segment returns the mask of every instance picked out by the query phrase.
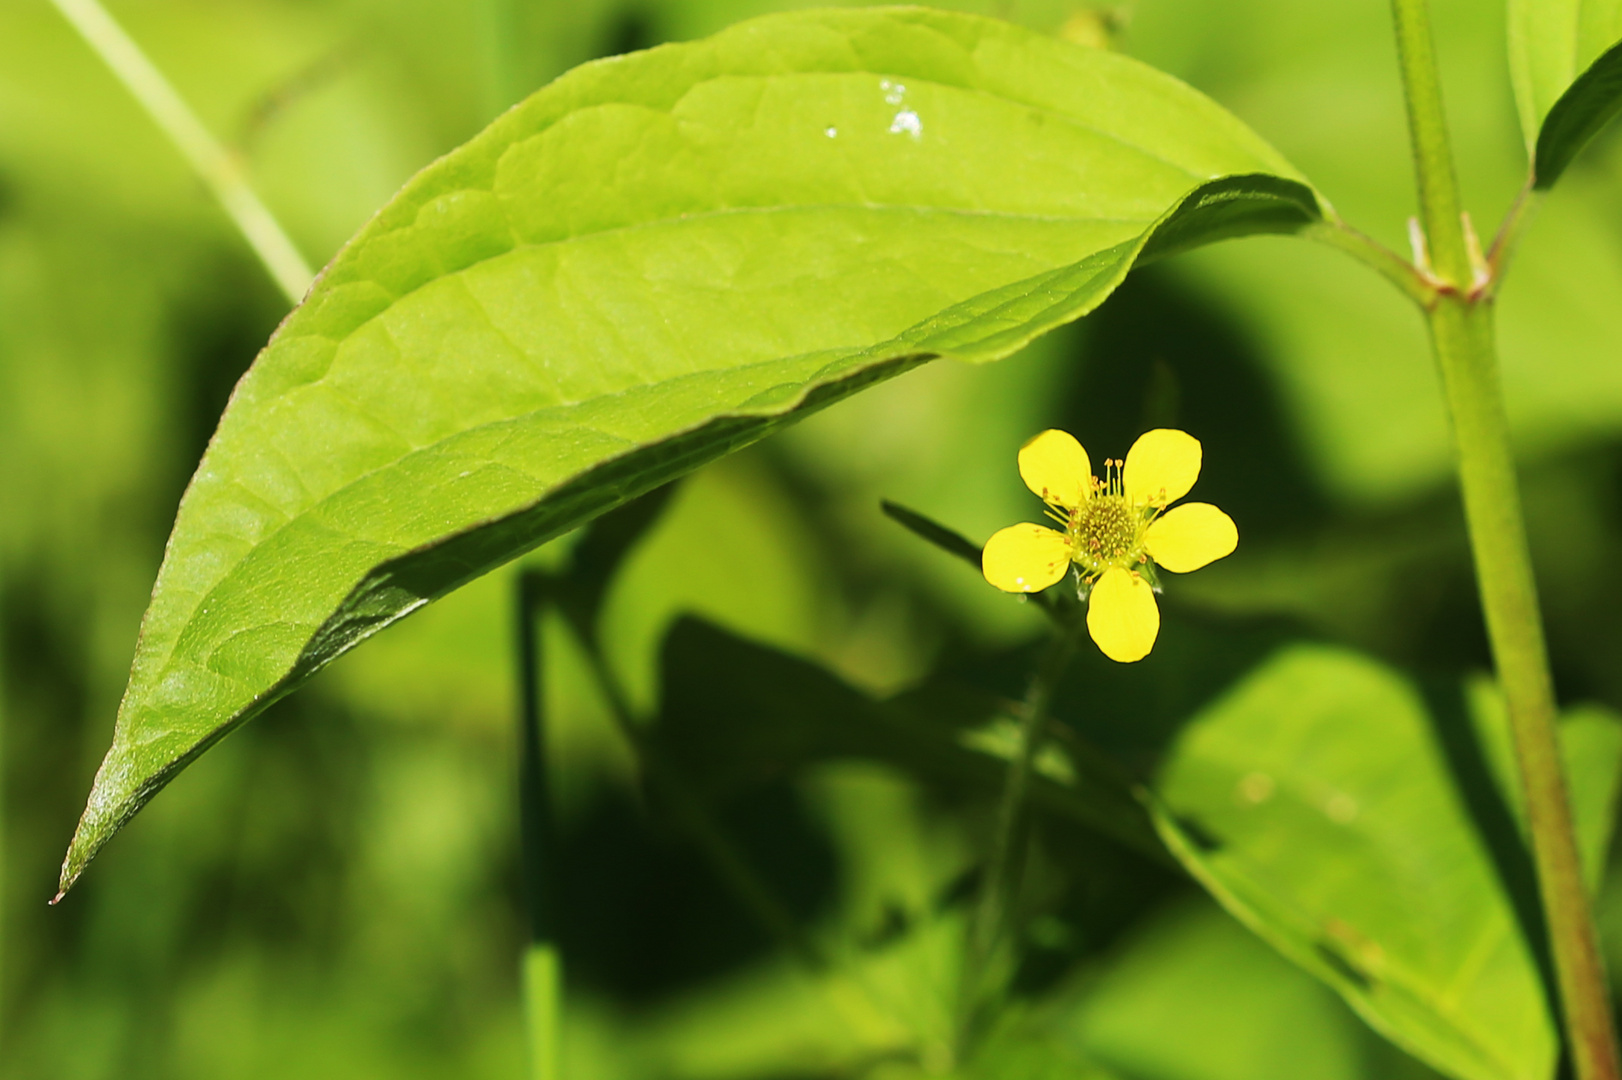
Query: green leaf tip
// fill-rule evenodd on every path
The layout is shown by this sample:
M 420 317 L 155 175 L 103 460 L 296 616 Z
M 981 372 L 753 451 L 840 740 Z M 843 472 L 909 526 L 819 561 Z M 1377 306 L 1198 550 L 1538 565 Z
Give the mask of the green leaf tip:
M 990 362 L 1098 306 L 1136 263 L 1235 235 L 1296 230 L 1323 216 L 1317 197 L 1285 160 L 1238 120 L 1186 85 L 1134 61 L 978 17 L 914 8 L 798 12 L 755 19 L 710 38 L 585 65 L 543 89 L 414 178 L 334 259 L 241 381 L 182 501 L 144 621 L 115 733 L 62 870 L 65 890 L 122 824 L 199 753 L 370 635 L 473 578 L 612 508 L 848 395 L 939 356 Z
M 1622 42 L 1618 42 L 1603 54 L 1571 84 L 1550 109 L 1539 130 L 1534 155 L 1534 187 L 1542 191 L 1551 188 L 1581 151 L 1622 109 Z

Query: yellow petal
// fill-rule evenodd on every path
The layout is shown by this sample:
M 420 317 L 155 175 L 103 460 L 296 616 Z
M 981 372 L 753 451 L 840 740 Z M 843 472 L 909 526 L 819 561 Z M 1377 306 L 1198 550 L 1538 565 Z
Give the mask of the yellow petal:
M 1138 575 L 1120 568 L 1108 569 L 1091 591 L 1088 602 L 1087 626 L 1093 639 L 1103 653 L 1112 660 L 1125 663 L 1138 661 L 1149 653 L 1156 639 L 1160 623 L 1158 608 L 1152 588 Z
M 1230 517 L 1213 505 L 1204 503 L 1191 503 L 1176 507 L 1157 518 L 1150 526 L 1144 538 L 1147 550 L 1157 564 L 1171 571 L 1181 573 L 1196 570 L 1233 552 L 1237 544 L 1237 529 Z
M 1005 592 L 1024 593 L 1040 591 L 1058 582 L 1064 575 L 1070 563 L 1070 547 L 1064 535 L 1039 525 L 1026 523 L 1007 527 L 994 534 L 983 549 L 982 560 L 983 573 L 989 583 Z
M 1092 476 L 1089 459 L 1084 449 L 1074 437 L 1061 430 L 1049 429 L 1029 440 L 1019 452 L 1018 461 L 1021 477 L 1031 490 L 1044 499 L 1069 507 L 1080 506 L 1090 496 Z
M 1123 477 L 1126 494 L 1131 501 L 1139 504 L 1153 502 L 1163 506 L 1180 498 L 1192 488 L 1200 472 L 1202 455 L 1200 443 L 1190 435 L 1176 429 L 1154 429 L 1138 438 L 1127 455 Z

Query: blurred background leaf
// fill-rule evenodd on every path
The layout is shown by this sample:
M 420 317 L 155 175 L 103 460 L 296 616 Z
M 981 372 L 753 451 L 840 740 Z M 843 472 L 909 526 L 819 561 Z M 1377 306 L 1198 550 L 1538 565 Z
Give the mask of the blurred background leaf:
M 1570 163 L 1622 110 L 1622 40 L 1619 40 L 1584 71 L 1556 103 L 1540 130 L 1534 152 L 1534 187 L 1541 189 L 1553 187 Z M 1618 25 L 1617 33 L 1622 36 L 1622 24 Z
M 1191 722 L 1167 757 L 1157 781 L 1160 826 L 1180 858 L 1236 916 L 1298 963 L 1334 986 L 1382 1031 L 1452 1075 L 1479 1079 L 1550 1075 L 1559 1041 L 1545 991 L 1544 929 L 1526 839 L 1512 816 L 1514 786 L 1506 791 L 1507 719 L 1487 689 L 1470 698 L 1457 686 L 1414 687 L 1392 672 L 1347 652 L 1299 647 L 1277 653 Z M 1590 711 L 1567 724 L 1567 758 L 1589 852 L 1608 845 L 1616 784 L 1622 765 L 1622 720 Z
M 1508 40 L 1511 77 L 1521 126 L 1529 152 L 1539 147 L 1543 126 L 1560 99 L 1605 51 L 1622 41 L 1622 6 L 1614 0 L 1557 0 L 1551 3 L 1534 3 L 1529 0 L 1510 0 L 1508 11 Z M 1547 174 L 1540 159 L 1540 180 L 1551 184 L 1556 176 Z

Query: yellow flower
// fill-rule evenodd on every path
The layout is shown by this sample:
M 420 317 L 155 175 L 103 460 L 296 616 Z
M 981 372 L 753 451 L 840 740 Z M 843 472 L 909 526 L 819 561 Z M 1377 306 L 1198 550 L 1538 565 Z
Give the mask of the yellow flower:
M 1048 504 L 1048 514 L 1063 530 L 1022 523 L 998 531 L 985 546 L 982 557 L 983 573 L 990 584 L 1007 592 L 1034 593 L 1057 583 L 1074 563 L 1079 587 L 1088 600 L 1087 628 L 1104 655 L 1120 662 L 1134 662 L 1149 654 L 1159 631 L 1157 567 L 1179 573 L 1193 571 L 1234 551 L 1237 543 L 1237 528 L 1228 516 L 1210 503 L 1188 503 L 1169 510 L 1168 506 L 1188 493 L 1198 476 L 1202 460 L 1200 442 L 1180 430 L 1154 429 L 1136 440 L 1124 462 L 1106 460 L 1104 482 L 1093 475 L 1085 449 L 1068 433 L 1050 428 L 1024 444 L 1017 459 L 1024 483 Z

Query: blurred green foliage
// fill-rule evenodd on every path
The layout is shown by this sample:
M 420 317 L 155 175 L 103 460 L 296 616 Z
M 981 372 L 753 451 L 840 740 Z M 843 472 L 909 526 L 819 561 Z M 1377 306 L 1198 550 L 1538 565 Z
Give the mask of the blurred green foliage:
M 236 379 L 282 314 L 277 295 L 171 150 L 43 0 L 0 5 L 0 982 L 0 1078 L 519 1075 L 521 1069 L 511 643 L 513 571 L 495 573 L 376 639 L 210 754 L 158 799 L 60 910 L 43 906 L 111 720 L 174 504 Z M 671 709 L 662 663 L 681 613 L 827 667 L 850 691 L 881 699 L 942 671 L 989 695 L 1016 696 L 1041 620 L 878 513 L 889 496 L 979 539 L 1031 509 L 1012 468 L 1016 447 L 1041 426 L 1064 426 L 1107 454 L 1153 423 L 1187 427 L 1208 447 L 1200 491 L 1238 519 L 1245 540 L 1235 557 L 1175 586 L 1164 645 L 1141 675 L 1163 708 L 1139 707 L 1100 664 L 1080 664 L 1064 718 L 1133 770 L 1152 771 L 1160 749 L 1226 680 L 1200 674 L 1195 639 L 1311 635 L 1450 684 L 1488 665 L 1449 468 L 1446 426 L 1419 320 L 1336 252 L 1255 239 L 1140 272 L 1094 317 L 993 368 L 931 365 L 692 478 L 610 588 L 602 624 L 608 655 L 639 709 Z M 946 1040 L 964 890 L 988 816 L 986 792 L 846 755 L 763 776 L 716 803 L 718 819 L 817 939 L 850 954 L 851 985 L 806 979 L 647 801 L 575 641 L 548 622 L 546 673 L 564 849 L 568 1077 L 912 1076 Z M 110 5 L 217 133 L 241 149 L 256 184 L 313 261 L 324 261 L 414 170 L 469 137 L 508 103 L 582 59 L 710 32 L 781 4 L 748 1 L 128 0 Z M 1429 1076 L 1164 865 L 1071 825 L 1042 831 L 1029 954 L 993 1076 L 1197 1080 Z M 1561 698 L 1622 708 L 1622 619 L 1622 141 L 1613 134 L 1576 163 L 1533 226 L 1503 297 L 1500 337 Z M 1385 6 L 1340 0 L 1147 0 L 1090 22 L 1064 1 L 955 4 L 1055 32 L 1117 28 L 1117 45 L 1211 93 L 1279 147 L 1360 227 L 1398 245 L 1414 199 Z M 1497 220 L 1525 170 L 1496 5 L 1435 2 L 1466 201 L 1479 224 Z M 1622 966 L 1622 874 L 1610 874 L 1601 905 L 1614 967 Z

